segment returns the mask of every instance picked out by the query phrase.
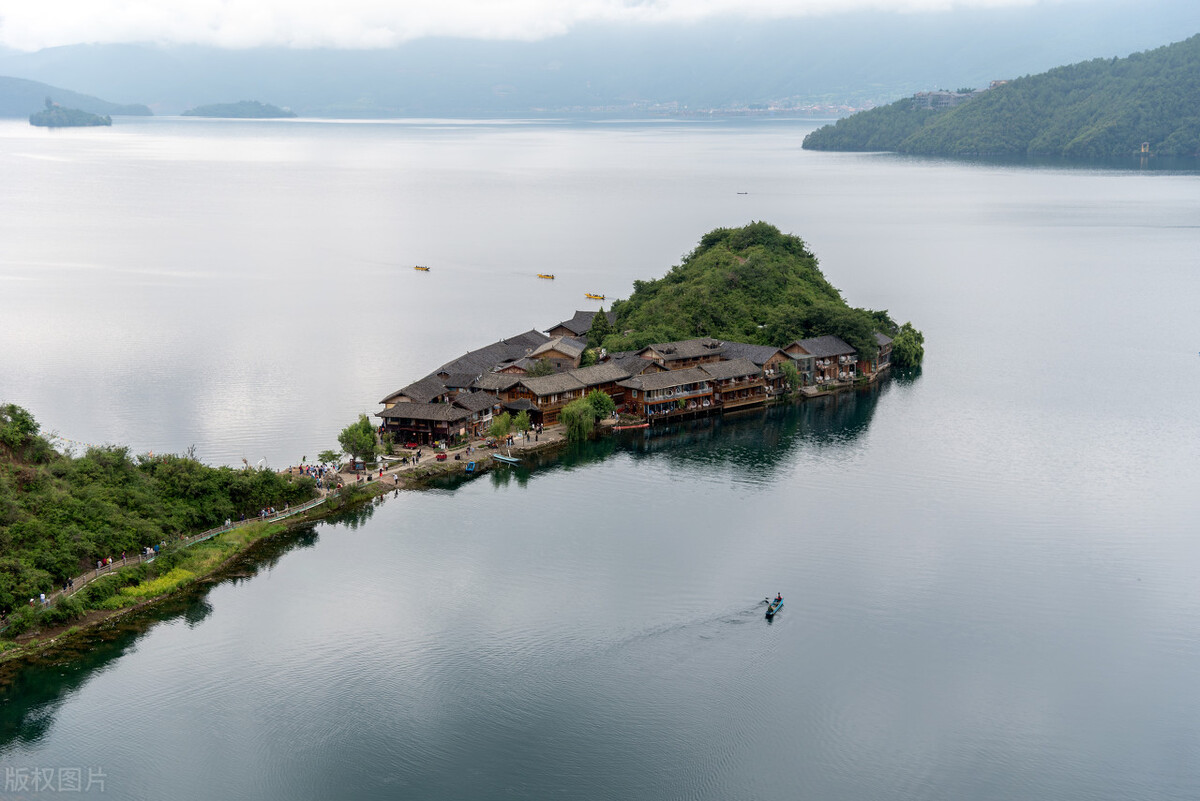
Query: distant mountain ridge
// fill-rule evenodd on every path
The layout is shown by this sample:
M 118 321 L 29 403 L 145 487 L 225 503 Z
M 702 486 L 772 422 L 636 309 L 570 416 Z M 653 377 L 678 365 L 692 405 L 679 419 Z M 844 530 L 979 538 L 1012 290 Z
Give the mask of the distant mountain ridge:
M 143 116 L 153 115 L 148 106 L 138 104 L 122 105 L 40 82 L 19 78 L 0 76 L 0 117 L 12 117 L 25 118 L 44 109 L 46 96 L 52 97 L 64 106 L 103 116 L 110 115 Z
M 259 119 L 282 118 L 293 118 L 297 116 L 294 112 L 269 104 L 265 104 L 259 101 L 237 101 L 239 102 L 203 105 L 182 112 L 182 116 L 190 116 L 224 118 Z
M 911 97 L 849 117 L 810 133 L 802 143 L 805 149 L 844 151 L 886 150 L 919 155 L 950 156 L 1050 156 L 1077 159 L 1107 159 L 1140 153 L 1144 142 L 1150 154 L 1177 157 L 1200 157 L 1200 34 L 1181 42 L 1122 58 L 1092 60 L 1013 80 L 952 108 L 941 110 L 921 108 Z
M 675 115 L 741 108 L 763 114 L 772 103 L 820 116 L 842 117 L 852 109 L 884 104 L 929 87 L 985 86 L 992 79 L 1030 74 L 1099 55 L 1124 55 L 1178 38 L 1178 32 L 1200 31 L 1200 3 L 1190 0 L 1044 0 L 1020 7 L 958 8 L 952 12 L 899 13 L 860 11 L 771 20 L 733 16 L 687 24 L 587 24 L 536 42 L 426 38 L 379 50 L 302 49 L 281 46 L 226 49 L 196 45 L 120 44 L 69 45 L 27 53 L 0 50 L 0 72 L 103 96 L 148 104 L 158 114 L 177 114 L 186 109 L 236 98 L 267 98 L 306 117 L 360 117 L 566 115 L 575 113 Z

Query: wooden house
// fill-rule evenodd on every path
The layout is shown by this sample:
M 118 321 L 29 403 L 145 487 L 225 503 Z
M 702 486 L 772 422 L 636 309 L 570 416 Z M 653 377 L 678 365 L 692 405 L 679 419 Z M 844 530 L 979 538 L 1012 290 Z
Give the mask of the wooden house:
M 714 411 L 712 377 L 699 367 L 684 369 L 648 373 L 617 382 L 626 389 L 625 406 L 627 411 L 650 421 L 662 420 L 685 415 Z
M 604 363 L 569 371 L 568 374 L 583 384 L 585 395 L 593 391 L 599 391 L 609 396 L 619 408 L 625 403 L 625 388 L 618 383 L 631 377 L 631 372 L 615 362 Z
M 828 335 L 814 338 L 799 340 L 788 345 L 784 350 L 795 356 L 813 356 L 813 382 L 819 384 L 852 381 L 857 377 L 857 353 L 852 347 L 836 336 Z
M 739 359 L 747 359 L 762 369 L 766 383 L 767 396 L 774 396 L 786 393 L 787 389 L 782 369 L 783 364 L 795 362 L 794 357 L 777 347 L 725 341 L 723 357 L 730 360 Z
M 570 320 L 563 321 L 549 328 L 545 331 L 551 338 L 558 337 L 564 337 L 585 338 L 590 330 L 595 316 L 599 312 L 577 310 Z M 610 325 L 615 325 L 616 315 L 612 312 L 605 312 Z
M 892 338 L 875 331 L 873 335 L 878 346 L 878 351 L 876 357 L 870 360 L 860 358 L 857 363 L 858 374 L 869 376 L 873 378 L 882 372 L 890 368 L 892 348 Z
M 715 362 L 722 359 L 724 349 L 721 341 L 708 337 L 674 342 L 652 344 L 638 351 L 637 355 L 642 358 L 654 362 L 671 370 L 687 369 L 701 364 Z
M 586 341 L 569 337 L 555 337 L 532 350 L 527 359 L 548 361 L 554 368 L 556 372 L 561 372 L 579 367 L 582 355 L 587 347 Z
M 566 404 L 583 396 L 585 388 L 583 383 L 568 373 L 560 373 L 553 375 L 538 377 L 523 376 L 506 392 L 508 401 L 527 400 L 531 403 L 535 411 L 531 416 L 534 422 L 540 422 L 548 426 L 558 421 L 559 413 Z
M 767 396 L 767 381 L 764 371 L 749 359 L 735 359 L 706 364 L 697 368 L 710 376 L 714 403 L 723 410 L 746 408 L 765 403 Z

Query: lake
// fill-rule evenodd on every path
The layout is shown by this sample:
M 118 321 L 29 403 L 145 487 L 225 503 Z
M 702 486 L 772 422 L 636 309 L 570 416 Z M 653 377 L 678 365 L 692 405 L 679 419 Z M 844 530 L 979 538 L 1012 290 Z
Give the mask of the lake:
M 578 446 L 545 465 L 399 495 L 280 542 L 232 577 L 116 631 L 82 659 L 57 658 L 21 671 L 0 694 L 0 762 L 6 782 L 37 769 L 77 771 L 94 795 L 124 798 L 1017 799 L 1194 799 L 1200 792 L 1200 539 L 1200 432 L 1195 399 L 1200 391 L 1200 183 L 1195 172 L 1007 165 L 800 150 L 809 121 L 226 121 L 120 118 L 110 130 L 42 130 L 0 121 L 0 400 L 28 406 L 46 429 L 76 443 L 128 443 L 137 452 L 195 450 L 207 462 L 285 466 L 336 444 L 337 431 L 384 396 L 470 348 L 591 309 L 584 292 L 627 296 L 633 280 L 661 276 L 709 230 L 763 219 L 804 238 L 848 301 L 910 320 L 927 335 L 924 369 L 854 394 Z M 767 624 L 762 598 L 784 593 L 785 609 Z

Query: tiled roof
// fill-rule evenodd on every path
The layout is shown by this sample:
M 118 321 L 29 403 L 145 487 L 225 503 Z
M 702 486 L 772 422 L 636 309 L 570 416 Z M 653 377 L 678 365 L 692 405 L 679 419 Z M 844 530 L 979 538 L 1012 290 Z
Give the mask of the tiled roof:
M 721 355 L 723 351 L 723 342 L 706 337 L 695 339 L 664 343 L 657 343 L 647 346 L 666 361 L 674 361 L 714 355 Z M 646 352 L 646 347 L 639 354 Z
M 700 366 L 681 370 L 650 373 L 618 382 L 620 386 L 643 390 L 656 390 L 688 384 L 713 380 Z
M 465 354 L 443 365 L 434 374 L 474 373 L 476 375 L 489 371 L 501 363 L 513 361 L 527 355 L 528 352 L 548 341 L 546 334 L 531 330 L 496 342 Z
M 873 334 L 877 344 L 882 347 L 892 343 L 893 339 L 877 331 Z
M 435 376 L 428 376 L 405 387 L 393 393 L 384 399 L 381 403 L 391 402 L 401 396 L 408 397 L 412 402 L 421 403 L 427 403 L 448 391 L 445 384 Z
M 664 368 L 652 360 L 643 358 L 635 353 L 629 353 L 613 357 L 606 363 L 611 363 L 618 364 L 632 375 L 640 375 L 648 371 L 659 371 Z
M 538 396 L 543 396 L 561 393 L 567 391 L 583 389 L 585 385 L 569 373 L 565 372 L 560 374 L 538 377 L 520 376 L 520 383 Z
M 561 326 L 566 328 L 577 335 L 584 335 L 590 330 L 596 311 L 584 311 L 576 310 L 574 316 L 569 320 L 563 321 L 546 329 L 548 331 Z M 610 325 L 615 323 L 615 313 L 610 311 L 605 313 Z
M 537 408 L 529 399 L 524 398 L 520 398 L 505 402 L 502 405 L 506 411 L 531 411 Z
M 751 361 L 747 359 L 734 359 L 705 364 L 695 368 L 703 371 L 715 379 L 721 380 L 754 375 L 762 376 L 762 369 Z
M 461 393 L 455 398 L 453 403 L 472 412 L 479 412 L 487 409 L 498 403 L 497 397 L 489 393 L 480 391 L 481 392 Z
M 797 345 L 809 354 L 820 358 L 855 354 L 855 349 L 839 338 L 830 334 L 824 336 L 796 341 L 792 344 Z
M 626 369 L 616 362 L 606 362 L 599 364 L 572 370 L 567 373 L 581 382 L 586 386 L 597 386 L 601 384 L 622 380 L 631 376 L 632 372 Z
M 778 348 L 772 346 L 733 342 L 726 341 L 724 345 L 723 356 L 727 359 L 748 359 L 761 367 L 771 358 L 782 351 Z
M 460 420 L 469 417 L 472 412 L 452 404 L 440 403 L 401 403 L 380 412 L 377 416 L 383 418 L 451 422 Z
M 531 358 L 537 358 L 541 354 L 552 351 L 557 351 L 573 359 L 579 358 L 586 348 L 586 343 L 570 337 L 556 337 L 534 349 L 530 355 Z
M 474 386 L 476 389 L 485 390 L 491 392 L 497 392 L 507 390 L 518 382 L 521 377 L 517 375 L 488 372 L 475 379 Z

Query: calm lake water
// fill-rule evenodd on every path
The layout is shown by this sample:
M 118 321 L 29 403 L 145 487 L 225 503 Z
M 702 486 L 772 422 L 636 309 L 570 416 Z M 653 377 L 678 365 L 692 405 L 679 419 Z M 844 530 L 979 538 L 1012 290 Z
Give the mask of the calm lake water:
M 924 370 L 858 394 L 580 447 L 545 466 L 399 496 L 281 542 L 249 569 L 105 640 L 84 659 L 59 658 L 21 671 L 0 693 L 0 768 L 102 771 L 105 796 L 133 799 L 308 798 L 1158 800 L 1200 797 L 1200 491 L 1200 270 L 1200 179 L 1191 172 L 1034 168 L 799 150 L 808 122 L 225 122 L 167 119 L 121 120 L 110 130 L 40 131 L 20 122 L 0 122 L 0 399 L 28 406 L 46 428 L 78 442 L 129 442 L 137 452 L 196 449 L 209 462 L 287 465 L 335 444 L 335 432 L 386 394 L 473 346 L 569 317 L 589 292 L 626 296 L 634 279 L 660 276 L 709 229 L 762 219 L 805 238 L 847 300 L 913 321 L 928 337 Z M 782 590 L 785 610 L 768 625 L 760 599 Z

